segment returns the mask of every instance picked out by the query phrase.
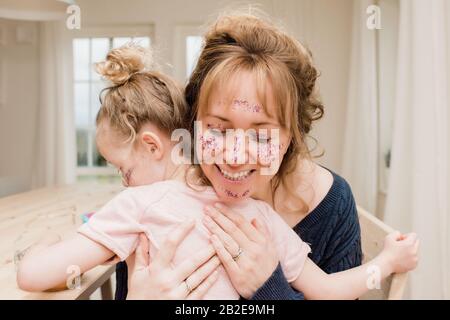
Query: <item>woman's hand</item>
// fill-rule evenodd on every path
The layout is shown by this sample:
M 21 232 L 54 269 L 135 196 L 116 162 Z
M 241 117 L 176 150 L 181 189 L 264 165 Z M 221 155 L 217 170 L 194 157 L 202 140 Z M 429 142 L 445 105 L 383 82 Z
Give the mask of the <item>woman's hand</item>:
M 156 256 L 149 262 L 149 243 L 147 237 L 143 234 L 140 235 L 138 246 L 135 253 L 135 260 L 133 265 L 130 269 L 128 294 L 127 299 L 160 299 L 164 300 L 179 299 L 200 299 L 217 279 L 218 275 L 216 268 L 220 265 L 220 261 L 215 255 L 214 247 L 210 246 L 199 252 L 190 259 L 173 268 L 171 262 L 175 254 L 177 248 L 182 241 L 192 229 L 194 225 L 193 221 L 183 222 L 173 233 L 171 233 L 168 237 Z
M 270 238 L 269 232 L 265 226 L 256 219 L 249 222 L 243 217 L 221 204 L 216 204 L 215 207 L 206 206 L 205 213 L 204 223 L 212 234 L 211 241 L 235 288 L 241 296 L 247 299 L 251 298 L 254 294 L 267 280 L 275 270 L 279 262 L 278 256 L 275 248 Z

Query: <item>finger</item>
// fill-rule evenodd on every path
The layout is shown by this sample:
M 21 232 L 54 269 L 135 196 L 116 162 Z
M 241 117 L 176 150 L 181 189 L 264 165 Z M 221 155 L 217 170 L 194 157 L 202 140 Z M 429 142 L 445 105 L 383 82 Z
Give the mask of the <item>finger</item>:
M 217 269 L 218 266 L 220 266 L 220 260 L 217 256 L 213 256 L 209 261 L 191 274 L 187 279 L 189 281 L 189 285 L 193 288 L 195 288 L 199 286 L 213 271 Z
M 219 276 L 219 272 L 216 270 L 205 280 L 195 289 L 191 292 L 187 298 L 189 300 L 200 300 L 212 286 L 217 280 Z
M 266 225 L 260 222 L 260 220 L 256 219 L 256 218 L 252 220 L 252 224 L 263 236 L 266 239 L 270 237 L 270 232 Z
M 149 264 L 149 245 L 148 240 L 145 234 L 141 233 L 139 236 L 139 239 L 137 247 L 135 251 L 135 267 L 147 267 Z
M 239 249 L 239 244 L 235 241 L 234 241 L 232 237 L 222 230 L 220 226 L 213 220 L 209 216 L 205 216 L 203 220 L 206 226 L 211 232 L 213 234 L 217 235 L 220 240 L 228 251 L 229 253 L 233 255 L 237 253 Z
M 219 257 L 215 256 L 209 261 L 198 269 L 188 277 L 182 281 L 176 290 L 178 291 L 176 296 L 189 295 L 188 289 L 194 290 L 196 288 L 212 273 L 215 271 L 220 264 Z M 188 286 L 185 284 L 188 283 Z
M 417 239 L 417 234 L 415 233 L 409 233 L 405 235 L 405 240 L 406 240 L 408 244 L 414 244 Z
M 236 241 L 240 246 L 244 246 L 249 240 L 245 234 L 229 219 L 219 211 L 213 207 L 209 206 L 205 206 L 205 213 L 215 221 L 222 229 L 224 231 Z
M 169 265 L 172 260 L 176 250 L 179 245 L 183 240 L 189 233 L 193 228 L 195 224 L 194 220 L 189 219 L 180 225 L 172 232 L 168 236 L 162 246 L 158 254 L 155 258 L 154 263 L 155 264 L 163 268 Z
M 238 227 L 250 240 L 255 241 L 261 241 L 262 239 L 261 235 L 255 230 L 255 226 L 248 222 L 242 215 L 237 213 L 230 209 L 226 206 L 216 202 L 215 206 L 218 211 L 222 213 Z
M 213 245 L 208 245 L 208 247 L 196 254 L 191 258 L 186 260 L 182 263 L 176 268 L 177 276 L 178 281 L 180 282 L 184 280 L 191 275 L 194 271 L 198 269 L 203 265 L 215 255 L 215 251 Z
M 218 236 L 212 235 L 211 239 L 213 246 L 216 251 L 217 255 L 225 268 L 228 274 L 237 273 L 239 268 L 237 264 L 233 259 L 229 252 L 228 252 L 220 241 L 217 237 Z
M 414 249 L 413 247 L 415 253 L 418 253 L 420 244 L 420 240 L 418 238 L 415 242 L 414 247 Z
M 398 231 L 394 231 L 390 233 L 386 236 L 386 238 L 396 241 L 402 240 L 401 237 L 402 239 L 402 234 Z

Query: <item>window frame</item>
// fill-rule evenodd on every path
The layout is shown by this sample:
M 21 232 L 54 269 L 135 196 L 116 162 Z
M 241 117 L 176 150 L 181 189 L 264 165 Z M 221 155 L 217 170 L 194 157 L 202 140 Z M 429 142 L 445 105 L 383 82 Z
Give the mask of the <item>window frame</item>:
M 73 50 L 73 41 L 76 39 L 81 39 L 86 38 L 90 39 L 95 38 L 109 38 L 109 39 L 121 37 L 149 37 L 151 46 L 154 42 L 154 27 L 150 24 L 139 24 L 137 25 L 132 25 L 96 26 L 84 27 L 71 33 L 71 38 L 72 52 Z M 76 173 L 77 177 L 84 176 L 108 176 L 117 175 L 117 170 L 111 166 L 108 165 L 104 167 L 102 166 L 89 165 L 92 161 L 87 160 L 88 164 L 87 166 L 79 166 L 77 160 L 76 169 Z M 88 154 L 88 158 L 93 156 L 92 138 L 90 137 L 95 130 L 95 124 L 90 124 L 86 127 L 79 127 L 74 123 L 75 132 L 79 129 L 85 129 L 88 133 L 87 142 Z M 89 80 L 80 81 L 75 81 L 74 76 L 72 79 L 72 88 L 77 83 L 88 82 L 90 89 L 94 82 L 89 74 Z M 92 109 L 91 102 L 91 96 L 89 93 L 89 112 L 90 114 Z M 73 108 L 75 115 L 75 102 Z M 91 113 L 90 116 L 92 118 Z
M 175 32 L 173 50 L 174 71 L 174 75 L 176 79 L 182 83 L 185 83 L 189 77 L 185 74 L 187 68 L 186 61 L 187 50 L 186 43 L 186 38 L 189 36 L 196 36 L 203 37 L 202 29 L 202 25 L 200 24 L 184 25 L 179 25 L 175 26 Z

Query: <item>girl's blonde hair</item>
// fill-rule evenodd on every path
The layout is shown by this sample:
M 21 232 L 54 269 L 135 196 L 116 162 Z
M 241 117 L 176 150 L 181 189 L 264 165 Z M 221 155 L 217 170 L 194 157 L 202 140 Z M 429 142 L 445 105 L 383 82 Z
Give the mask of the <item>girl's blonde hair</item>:
M 285 189 L 293 195 L 300 203 L 295 210 L 308 211 L 308 207 L 295 193 L 297 181 L 291 179 L 299 158 L 311 157 L 310 150 L 307 145 L 306 138 L 311 129 L 313 121 L 320 119 L 323 115 L 324 108 L 316 93 L 316 80 L 319 74 L 313 64 L 310 52 L 298 41 L 284 32 L 269 21 L 250 14 L 234 14 L 219 17 L 207 31 L 203 49 L 185 91 L 186 100 L 191 107 L 190 127 L 193 131 L 194 122 L 198 115 L 204 112 L 212 90 L 224 84 L 225 90 L 231 86 L 229 79 L 239 71 L 249 71 L 253 73 L 257 82 L 258 94 L 264 108 L 265 102 L 265 86 L 268 80 L 271 83 L 277 108 L 276 115 L 282 127 L 287 129 L 291 136 L 291 142 L 284 156 L 278 172 L 272 180 L 273 195 L 280 184 L 286 185 Z
M 154 65 L 151 51 L 133 43 L 129 43 L 121 47 L 112 50 L 107 54 L 106 61 L 95 64 L 97 72 L 110 82 L 111 86 L 105 89 L 100 95 L 101 106 L 96 119 L 97 124 L 106 119 L 114 130 L 116 130 L 130 141 L 134 141 L 143 124 L 150 122 L 169 135 L 176 129 L 186 127 L 187 106 L 184 97 L 182 88 L 171 78 L 153 69 Z

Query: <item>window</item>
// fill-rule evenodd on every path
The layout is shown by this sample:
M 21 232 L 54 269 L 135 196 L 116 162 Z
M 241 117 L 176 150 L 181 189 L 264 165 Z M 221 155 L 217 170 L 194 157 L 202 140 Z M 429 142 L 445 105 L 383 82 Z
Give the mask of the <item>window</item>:
M 74 81 L 74 99 L 77 154 L 78 175 L 110 175 L 116 172 L 106 164 L 105 159 L 99 154 L 95 145 L 95 117 L 100 107 L 99 94 L 107 85 L 95 71 L 94 64 L 105 59 L 107 52 L 112 49 L 120 46 L 130 41 L 135 42 L 145 47 L 150 47 L 150 37 L 82 37 L 73 39 Z
M 198 59 L 202 48 L 202 42 L 203 38 L 200 36 L 187 36 L 186 39 L 186 77 L 189 78 L 196 65 Z
M 175 44 L 173 52 L 174 70 L 174 75 L 180 82 L 184 83 L 190 76 L 195 67 L 203 45 L 203 37 L 199 34 L 202 34 L 200 26 L 190 26 L 180 25 L 175 27 Z

